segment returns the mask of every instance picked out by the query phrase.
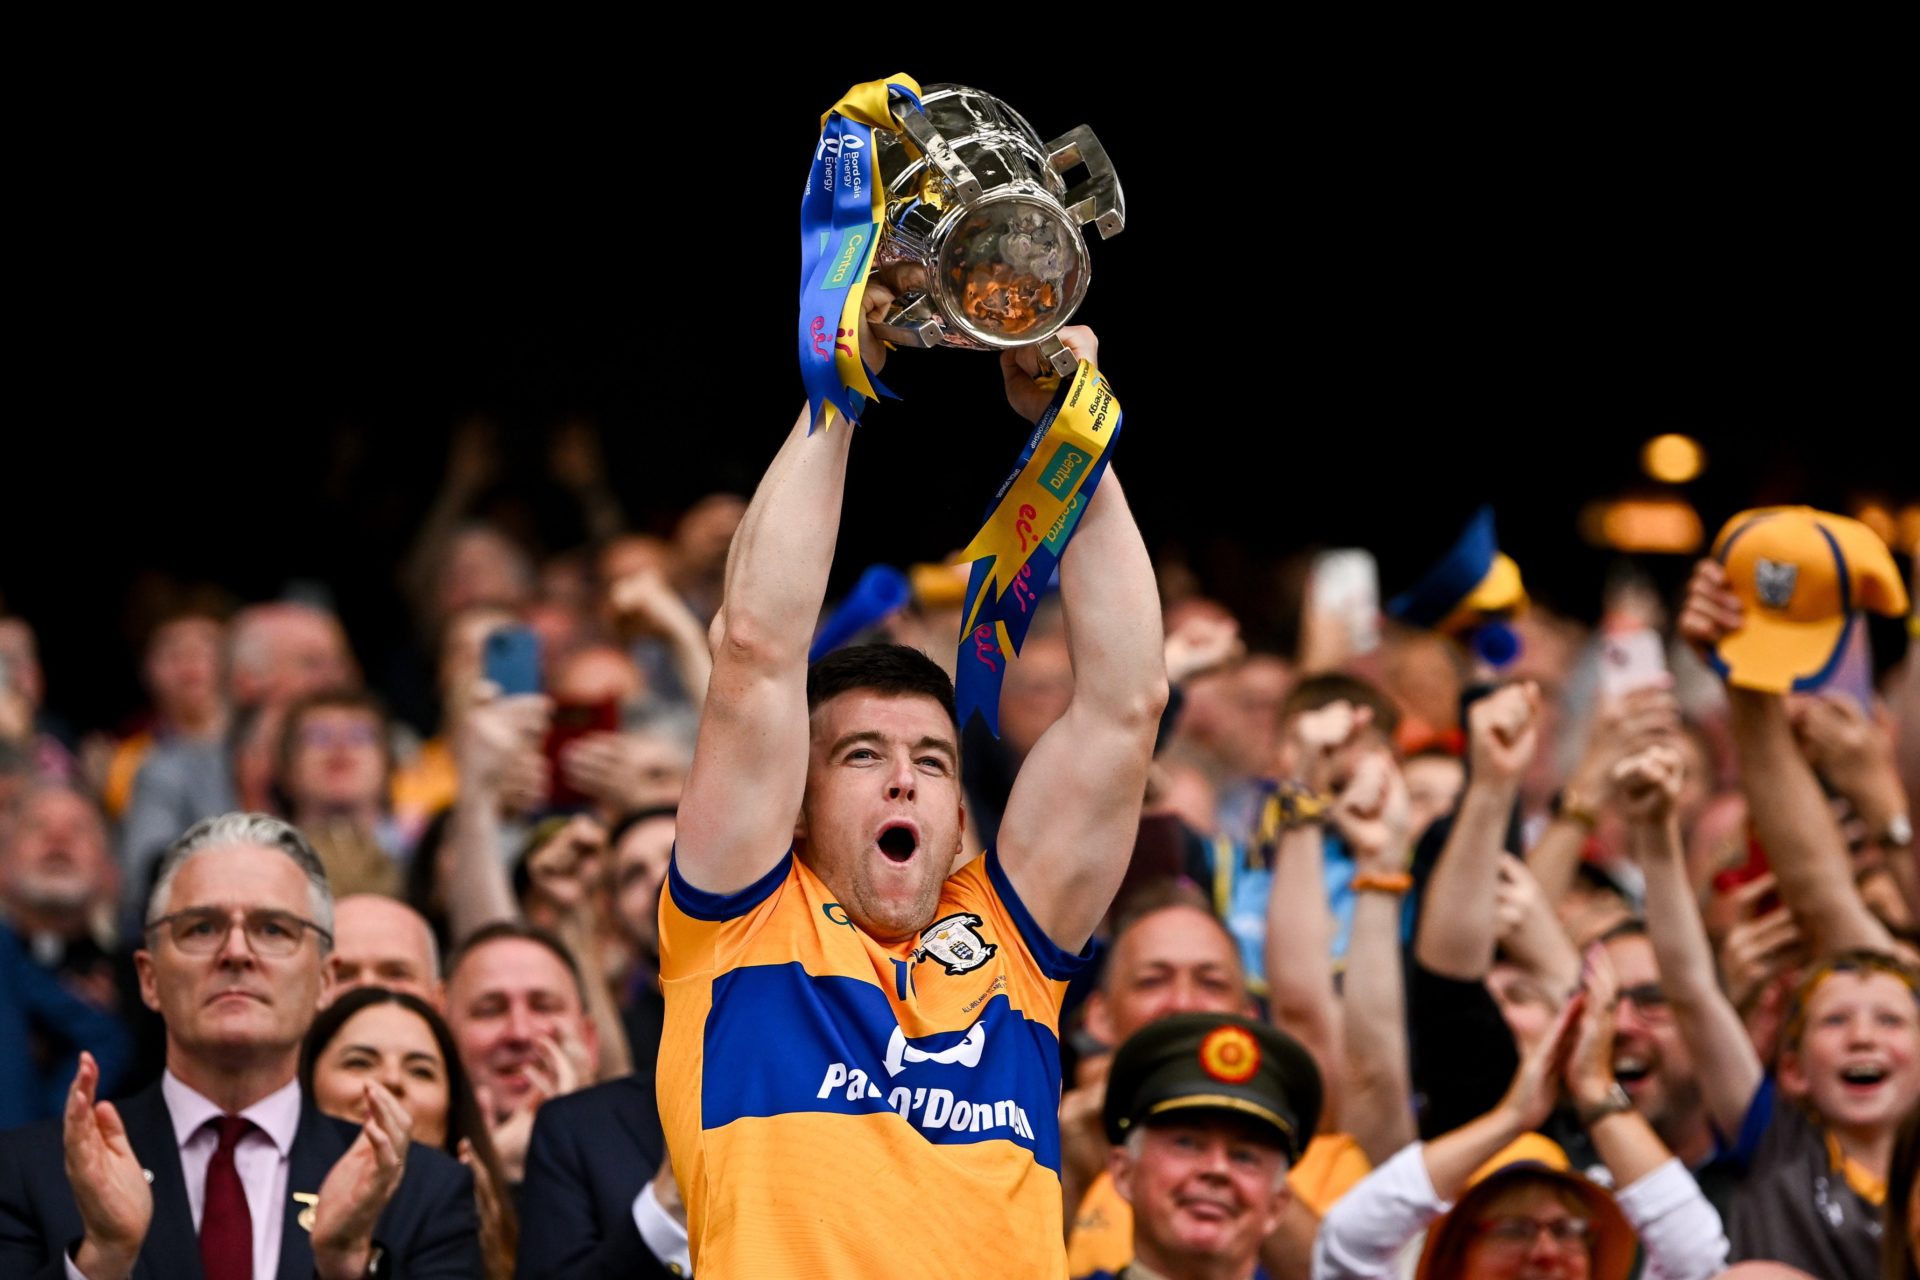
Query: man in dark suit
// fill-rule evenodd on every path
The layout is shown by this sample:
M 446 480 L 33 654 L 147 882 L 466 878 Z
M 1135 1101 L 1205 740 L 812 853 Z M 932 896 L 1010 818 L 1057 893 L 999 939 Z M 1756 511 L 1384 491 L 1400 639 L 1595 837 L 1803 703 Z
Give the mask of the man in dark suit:
M 468 1280 L 483 1273 L 469 1173 L 438 1152 L 410 1147 L 408 1114 L 380 1084 L 368 1083 L 369 1121 L 361 1130 L 319 1115 L 297 1083 L 298 1054 L 321 991 L 332 905 L 318 857 L 297 830 L 263 815 L 231 814 L 197 824 L 166 850 L 157 876 L 138 964 L 142 997 L 167 1023 L 167 1070 L 160 1084 L 116 1106 L 96 1101 L 97 1066 L 84 1057 L 62 1119 L 0 1137 L 0 1274 L 47 1280 L 307 1280 L 351 1280 L 383 1274 Z
M 690 1274 L 684 1212 L 666 1157 L 651 1077 L 635 1074 L 545 1102 L 536 1115 L 520 1196 L 521 1229 L 516 1280 L 632 1280 Z

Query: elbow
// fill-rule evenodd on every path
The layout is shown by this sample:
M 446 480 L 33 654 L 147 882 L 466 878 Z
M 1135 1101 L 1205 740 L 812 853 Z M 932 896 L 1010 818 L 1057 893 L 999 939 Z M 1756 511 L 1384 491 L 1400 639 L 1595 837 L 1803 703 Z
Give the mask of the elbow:
M 1110 713 L 1115 721 L 1130 730 L 1143 735 L 1150 743 L 1156 736 L 1170 697 L 1169 685 L 1163 670 L 1156 670 L 1151 676 L 1112 701 Z
M 796 657 L 787 628 L 780 627 L 773 620 L 755 617 L 751 612 L 730 606 L 717 616 L 710 632 L 710 641 L 714 663 L 739 669 L 754 670 L 790 667 L 796 660 L 805 663 L 804 645 Z

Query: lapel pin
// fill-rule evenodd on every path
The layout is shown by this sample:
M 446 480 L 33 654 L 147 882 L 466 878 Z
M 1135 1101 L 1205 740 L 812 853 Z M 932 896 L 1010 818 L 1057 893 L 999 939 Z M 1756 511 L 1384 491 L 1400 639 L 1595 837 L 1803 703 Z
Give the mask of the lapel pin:
M 317 1193 L 303 1193 L 295 1192 L 290 1195 L 294 1201 L 304 1206 L 296 1218 L 297 1224 L 311 1235 L 314 1226 L 316 1206 L 318 1199 Z
M 143 1168 L 142 1170 L 144 1178 L 148 1184 L 152 1184 L 154 1180 L 154 1175 L 151 1169 Z

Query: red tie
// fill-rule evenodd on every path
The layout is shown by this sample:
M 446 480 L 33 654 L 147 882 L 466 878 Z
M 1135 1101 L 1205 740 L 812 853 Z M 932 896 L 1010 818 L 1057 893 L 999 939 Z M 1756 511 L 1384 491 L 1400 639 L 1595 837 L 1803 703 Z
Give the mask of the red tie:
M 222 1116 L 208 1123 L 218 1126 L 218 1144 L 207 1170 L 199 1245 L 206 1280 L 252 1280 L 254 1246 L 251 1219 L 245 1193 L 235 1165 L 234 1153 L 239 1139 L 254 1127 L 251 1121 L 237 1116 Z

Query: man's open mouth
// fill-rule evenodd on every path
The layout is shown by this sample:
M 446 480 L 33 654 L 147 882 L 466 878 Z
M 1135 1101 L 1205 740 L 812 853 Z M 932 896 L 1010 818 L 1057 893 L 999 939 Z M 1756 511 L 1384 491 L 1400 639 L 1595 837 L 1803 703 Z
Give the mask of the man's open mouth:
M 1630 1087 L 1644 1080 L 1651 1074 L 1652 1066 L 1646 1059 L 1630 1056 L 1622 1056 L 1614 1061 L 1613 1068 L 1616 1080 L 1624 1086 Z
M 903 824 L 890 824 L 882 830 L 876 842 L 882 853 L 892 862 L 904 863 L 910 860 L 918 847 L 918 836 L 910 825 Z

